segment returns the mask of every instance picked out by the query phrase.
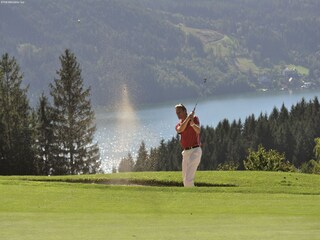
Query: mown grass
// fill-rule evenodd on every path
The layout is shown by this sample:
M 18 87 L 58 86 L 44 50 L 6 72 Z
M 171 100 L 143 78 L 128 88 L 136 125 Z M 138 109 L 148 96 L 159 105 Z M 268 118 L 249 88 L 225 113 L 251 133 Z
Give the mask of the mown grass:
M 251 59 L 245 58 L 239 58 L 241 57 L 237 58 L 237 64 L 236 64 L 240 71 L 245 72 L 251 71 L 256 74 L 260 73 L 259 72 L 259 69 Z
M 172 183 L 181 183 L 181 172 L 158 172 L 156 173 L 134 173 L 78 176 L 36 177 L 32 176 L 6 177 L 0 177 L 0 225 L 1 239 L 162 239 L 319 239 L 320 233 L 320 176 L 294 173 L 248 172 L 197 172 L 196 182 L 210 184 L 214 187 L 198 187 L 190 189 L 176 186 Z M 142 184 L 148 184 L 156 182 L 158 186 L 136 186 L 97 184 L 91 183 L 108 183 L 112 179 L 119 179 L 126 180 L 128 184 L 137 180 Z

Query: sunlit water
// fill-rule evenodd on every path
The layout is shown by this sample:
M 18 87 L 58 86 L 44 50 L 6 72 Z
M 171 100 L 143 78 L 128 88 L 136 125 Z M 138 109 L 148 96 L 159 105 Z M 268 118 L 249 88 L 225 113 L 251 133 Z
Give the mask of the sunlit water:
M 174 106 L 178 101 L 136 110 L 130 103 L 130 94 L 125 91 L 122 95 L 121 103 L 118 111 L 113 111 L 96 110 L 97 131 L 95 137 L 99 144 L 102 163 L 105 172 L 111 172 L 112 168 L 117 167 L 122 158 L 127 156 L 130 151 L 135 160 L 139 146 L 143 140 L 149 150 L 152 147 L 157 147 L 162 139 L 167 140 L 175 136 L 175 126 L 178 121 L 175 112 Z M 320 96 L 320 91 L 305 91 L 301 92 L 258 93 L 228 96 L 216 98 L 202 99 L 198 104 L 196 112 L 200 119 L 201 125 L 206 126 L 216 127 L 217 123 L 225 118 L 231 121 L 240 119 L 243 120 L 251 114 L 258 116 L 261 112 L 269 114 L 275 107 L 280 108 L 283 104 L 290 110 L 291 106 L 300 101 L 304 97 L 307 101 Z M 189 100 L 184 102 L 189 111 L 193 109 L 195 102 Z

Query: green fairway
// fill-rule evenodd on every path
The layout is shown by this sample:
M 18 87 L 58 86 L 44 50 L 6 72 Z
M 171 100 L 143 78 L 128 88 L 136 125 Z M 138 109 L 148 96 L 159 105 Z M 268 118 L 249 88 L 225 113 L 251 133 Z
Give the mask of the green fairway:
M 294 173 L 246 172 L 197 172 L 196 182 L 211 184 L 214 187 L 197 187 L 190 189 L 180 187 L 154 186 L 124 186 L 100 184 L 92 184 L 88 182 L 105 183 L 110 183 L 110 179 L 122 179 L 122 182 L 146 184 L 157 183 L 157 185 L 174 185 L 181 182 L 181 172 L 160 172 L 151 173 L 109 174 L 104 175 L 53 177 L 0 177 L 0 227 L 1 239 L 11 240 L 16 239 L 71 239 L 182 239 L 291 239 L 320 239 L 320 176 Z M 78 183 L 57 182 L 55 181 L 73 181 Z M 87 181 L 86 185 L 76 181 Z

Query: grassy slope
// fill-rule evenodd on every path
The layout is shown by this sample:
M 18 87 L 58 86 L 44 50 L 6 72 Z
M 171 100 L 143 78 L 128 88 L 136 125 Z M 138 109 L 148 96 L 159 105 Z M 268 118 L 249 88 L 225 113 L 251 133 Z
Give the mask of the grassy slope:
M 245 58 L 237 58 L 236 64 L 241 72 L 246 72 L 251 71 L 256 74 L 260 73 L 259 72 L 259 69 L 254 63 L 251 59 Z
M 241 172 L 197 172 L 197 181 L 220 185 L 237 185 L 234 187 L 206 187 L 187 189 L 179 187 L 115 186 L 93 184 L 45 182 L 47 180 L 84 179 L 98 181 L 115 178 L 128 179 L 141 179 L 142 181 L 177 182 L 181 181 L 179 172 L 140 173 L 61 177 L 0 177 L 0 232 L 3 239 L 319 239 L 320 233 L 320 176 L 291 173 Z M 26 181 L 21 179 L 37 179 L 43 181 Z
M 187 34 L 191 34 L 200 39 L 204 46 L 204 49 L 207 51 L 213 50 L 216 55 L 221 57 L 225 56 L 229 56 L 234 51 L 233 49 L 237 48 L 237 44 L 235 40 L 233 40 L 228 36 L 212 30 L 187 27 L 181 24 L 179 26 L 180 30 Z M 238 70 L 244 73 L 251 71 L 255 74 L 259 74 L 259 72 L 264 70 L 256 66 L 252 59 L 245 58 L 241 57 L 235 58 L 235 64 Z M 307 76 L 310 70 L 304 67 L 291 64 L 286 66 L 291 69 L 296 69 L 299 74 Z

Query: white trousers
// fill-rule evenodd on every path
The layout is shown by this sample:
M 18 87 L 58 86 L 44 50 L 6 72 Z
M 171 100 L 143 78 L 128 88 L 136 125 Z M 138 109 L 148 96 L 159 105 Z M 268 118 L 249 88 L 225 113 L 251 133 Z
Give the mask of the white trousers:
M 194 180 L 196 171 L 200 163 L 201 158 L 202 154 L 202 149 L 200 147 L 196 148 L 187 150 L 183 150 L 182 153 L 183 158 L 182 161 L 182 169 L 183 183 L 185 187 L 193 187 L 194 185 Z

